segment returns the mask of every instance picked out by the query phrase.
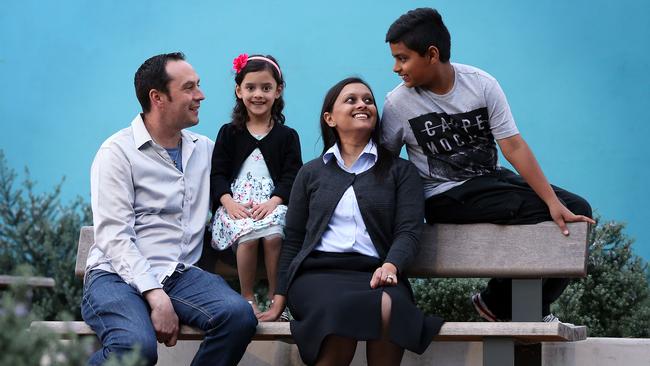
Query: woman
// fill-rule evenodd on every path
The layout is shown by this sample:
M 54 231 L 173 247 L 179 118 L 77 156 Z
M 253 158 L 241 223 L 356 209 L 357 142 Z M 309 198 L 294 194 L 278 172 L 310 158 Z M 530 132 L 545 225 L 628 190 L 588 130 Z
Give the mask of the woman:
M 423 353 L 442 324 L 442 318 L 426 317 L 414 306 L 411 291 L 404 271 L 417 252 L 423 219 L 423 191 L 419 176 L 411 163 L 392 155 L 378 144 L 379 131 L 377 107 L 372 92 L 366 83 L 358 78 L 348 78 L 334 85 L 325 97 L 320 120 L 324 148 L 322 156 L 308 163 L 299 171 L 293 187 L 286 218 L 285 237 L 280 258 L 277 290 L 271 310 L 258 316 L 261 321 L 276 320 L 287 303 L 295 319 L 290 326 L 304 363 L 320 365 L 343 365 L 351 363 L 358 340 L 367 340 L 367 362 L 372 365 L 399 365 L 405 348 L 418 353 Z

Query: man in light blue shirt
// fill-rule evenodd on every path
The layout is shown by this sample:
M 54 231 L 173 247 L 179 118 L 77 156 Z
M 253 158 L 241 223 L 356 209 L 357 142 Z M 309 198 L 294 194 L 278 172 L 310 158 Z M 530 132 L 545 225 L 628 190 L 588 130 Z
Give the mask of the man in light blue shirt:
M 249 304 L 228 286 L 222 278 L 194 267 L 202 252 L 204 230 L 209 210 L 210 160 L 214 144 L 208 138 L 183 130 L 197 124 L 200 102 L 204 99 L 197 74 L 181 52 L 154 56 L 143 63 L 135 74 L 136 93 L 143 110 L 128 127 L 108 138 L 99 149 L 91 168 L 91 198 L 95 236 L 95 242 L 89 251 L 82 303 L 82 316 L 97 334 L 103 347 L 90 358 L 89 365 L 101 365 L 111 353 L 121 354 L 138 346 L 148 365 L 157 363 L 157 341 L 171 347 L 176 343 L 180 322 L 203 330 L 207 333 L 191 365 L 233 365 L 238 363 L 255 332 L 257 321 Z

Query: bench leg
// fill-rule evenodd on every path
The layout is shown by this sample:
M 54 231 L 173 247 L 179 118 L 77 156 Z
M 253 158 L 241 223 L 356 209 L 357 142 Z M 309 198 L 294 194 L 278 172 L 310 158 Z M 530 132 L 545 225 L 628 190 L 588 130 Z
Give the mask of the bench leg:
M 513 339 L 509 338 L 488 337 L 483 340 L 483 366 L 514 366 L 514 343 Z
M 512 279 L 512 321 L 519 322 L 538 322 L 542 320 L 542 279 Z M 530 345 L 515 345 L 515 353 L 516 365 L 523 365 L 530 366 L 541 365 L 541 344 L 534 344 Z
M 512 321 L 517 322 L 538 322 L 542 320 L 542 279 L 512 279 Z

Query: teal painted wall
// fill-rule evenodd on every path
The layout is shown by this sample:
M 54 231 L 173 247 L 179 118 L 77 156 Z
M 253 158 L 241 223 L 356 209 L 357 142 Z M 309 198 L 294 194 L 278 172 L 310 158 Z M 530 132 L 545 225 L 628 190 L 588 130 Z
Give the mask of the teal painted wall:
M 380 99 L 400 81 L 391 71 L 392 61 L 383 37 L 390 23 L 405 11 L 418 6 L 435 6 L 441 11 L 452 35 L 452 61 L 478 66 L 497 77 L 506 93 L 518 125 L 552 183 L 584 195 L 604 218 L 629 222 L 628 232 L 637 238 L 636 251 L 650 259 L 650 235 L 644 228 L 649 218 L 650 195 L 648 191 L 650 161 L 646 152 L 650 126 L 647 109 L 650 99 L 650 2 L 641 0 L 605 1 L 326 1 L 316 2 L 294 1 L 93 1 L 69 0 L 58 2 L 27 0 L 3 0 L 0 4 L 0 115 L 1 126 L 0 143 L 12 167 L 20 171 L 27 165 L 42 189 L 48 189 L 65 176 L 63 195 L 66 199 L 79 195 L 89 199 L 89 166 L 100 143 L 115 131 L 128 125 L 139 109 L 132 87 L 133 73 L 148 56 L 181 49 L 200 75 L 207 98 L 201 106 L 201 123 L 193 130 L 214 138 L 219 126 L 227 121 L 233 102 L 232 59 L 240 53 L 270 53 L 278 58 L 286 76 L 286 121 L 300 132 L 305 160 L 315 157 L 320 150 L 316 118 L 326 89 L 344 76 L 359 75 L 367 79 Z

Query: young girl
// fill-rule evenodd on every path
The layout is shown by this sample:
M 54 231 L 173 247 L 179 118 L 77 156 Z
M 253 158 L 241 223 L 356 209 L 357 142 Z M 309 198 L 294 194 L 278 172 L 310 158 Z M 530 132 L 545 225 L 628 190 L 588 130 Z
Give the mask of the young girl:
M 216 139 L 212 160 L 211 181 L 211 197 L 213 210 L 212 233 L 212 246 L 219 251 L 234 246 L 242 296 L 250 303 L 255 312 L 259 313 L 253 290 L 256 275 L 259 241 L 263 244 L 265 265 L 269 284 L 268 293 L 270 300 L 275 293 L 277 266 L 281 243 L 284 236 L 283 230 L 288 200 L 294 179 L 302 164 L 299 139 L 295 130 L 284 125 L 285 117 L 282 112 L 284 105 L 282 94 L 285 83 L 279 65 L 273 57 L 259 55 L 249 56 L 242 54 L 233 61 L 236 85 L 235 90 L 236 102 L 232 114 L 232 122 L 222 126 Z

